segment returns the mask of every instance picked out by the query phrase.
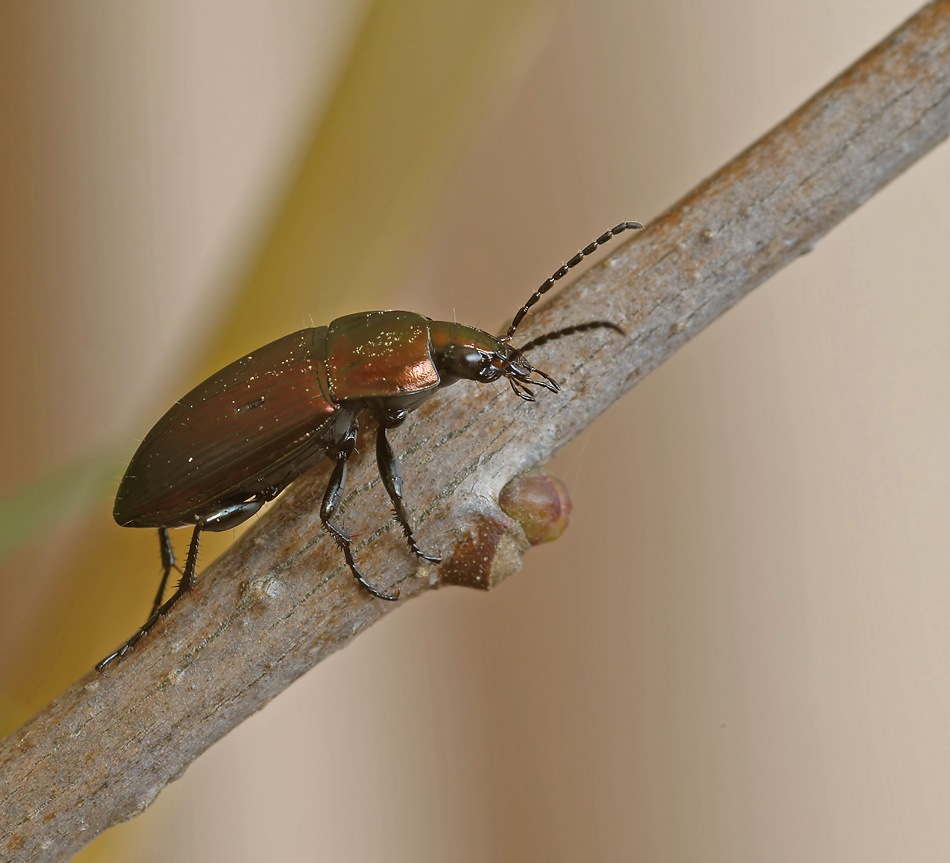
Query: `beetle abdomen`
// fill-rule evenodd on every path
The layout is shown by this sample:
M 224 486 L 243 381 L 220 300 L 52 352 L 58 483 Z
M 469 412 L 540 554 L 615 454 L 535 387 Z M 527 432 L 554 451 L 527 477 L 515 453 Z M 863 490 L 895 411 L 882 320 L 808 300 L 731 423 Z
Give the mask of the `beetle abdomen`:
M 302 330 L 277 340 L 228 365 L 184 396 L 158 421 L 137 450 L 119 487 L 114 509 L 115 521 L 124 526 L 172 526 L 189 523 L 237 495 L 243 500 L 264 489 L 286 485 L 309 467 L 321 454 L 326 432 L 337 409 L 320 385 L 320 365 L 325 362 L 326 327 Z

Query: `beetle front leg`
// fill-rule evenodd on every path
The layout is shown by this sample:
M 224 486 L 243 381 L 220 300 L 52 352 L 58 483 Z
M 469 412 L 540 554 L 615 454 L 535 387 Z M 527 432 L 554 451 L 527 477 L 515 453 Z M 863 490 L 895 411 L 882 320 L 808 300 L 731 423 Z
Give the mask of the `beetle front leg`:
M 399 596 L 398 586 L 393 594 L 386 593 L 373 586 L 366 578 L 356 565 L 351 548 L 351 537 L 332 522 L 331 518 L 337 509 L 344 490 L 347 472 L 347 461 L 354 448 L 358 430 L 358 421 L 354 418 L 353 422 L 341 441 L 328 448 L 328 453 L 337 460 L 326 489 L 320 511 L 321 521 L 343 552 L 346 562 L 357 581 L 374 596 L 382 600 L 395 601 Z
M 422 552 L 415 539 L 403 502 L 401 467 L 386 436 L 386 430 L 401 423 L 405 417 L 405 411 L 402 411 L 378 416 L 379 423 L 376 442 L 376 453 L 379 473 L 394 509 L 396 518 L 402 529 L 409 546 L 413 553 L 426 561 L 437 563 L 441 561 L 441 556 L 428 555 Z

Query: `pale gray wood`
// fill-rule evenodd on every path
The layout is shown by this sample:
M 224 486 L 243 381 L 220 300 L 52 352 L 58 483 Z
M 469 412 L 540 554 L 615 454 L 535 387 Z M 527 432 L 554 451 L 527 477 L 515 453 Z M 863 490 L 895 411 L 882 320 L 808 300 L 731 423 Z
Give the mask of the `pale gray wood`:
M 649 226 L 647 232 L 608 251 L 606 265 L 597 266 L 526 321 L 522 338 L 595 316 L 623 324 L 626 337 L 601 332 L 541 347 L 532 358 L 564 383 L 562 395 L 543 394 L 536 405 L 522 404 L 502 385 L 495 389 L 459 384 L 420 410 L 392 439 L 403 456 L 414 522 L 424 548 L 441 550 L 448 560 L 439 567 L 416 567 L 391 525 L 375 529 L 387 502 L 375 475 L 371 440 L 360 443 L 364 455 L 351 474 L 347 525 L 360 534 L 355 550 L 367 573 L 384 586 L 400 585 L 403 600 L 396 604 L 374 600 L 356 587 L 333 543 L 321 531 L 317 513 L 328 471 L 320 470 L 298 482 L 251 531 L 200 576 L 201 600 L 187 597 L 135 653 L 101 675 L 92 671 L 0 745 L 0 860 L 66 860 L 103 830 L 140 812 L 202 752 L 317 663 L 402 602 L 437 585 L 440 572 L 476 584 L 496 580 L 518 568 L 524 538 L 496 509 L 497 494 L 508 478 L 539 465 L 666 358 L 773 273 L 812 248 L 825 233 L 947 136 L 950 129 L 950 0 L 930 4 L 795 113 Z

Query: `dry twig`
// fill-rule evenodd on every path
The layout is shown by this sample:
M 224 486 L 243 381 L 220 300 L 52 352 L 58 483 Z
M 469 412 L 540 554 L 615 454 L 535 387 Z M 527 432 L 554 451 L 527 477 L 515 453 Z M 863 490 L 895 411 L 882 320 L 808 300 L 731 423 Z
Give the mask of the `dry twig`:
M 413 569 L 414 562 L 384 529 L 363 533 L 355 551 L 368 572 L 383 585 L 400 585 L 404 600 L 437 585 L 440 576 L 475 584 L 496 580 L 516 568 L 524 537 L 496 508 L 497 494 L 508 479 L 542 463 L 645 375 L 762 281 L 812 247 L 828 230 L 947 136 L 950 129 L 950 0 L 936 0 L 791 116 L 654 222 L 642 237 L 611 251 L 609 265 L 592 270 L 527 323 L 523 336 L 586 319 L 589 308 L 625 327 L 626 339 L 607 332 L 538 350 L 537 362 L 560 377 L 567 393 L 525 406 L 500 387 L 496 393 L 460 384 L 419 411 L 397 437 L 412 488 L 414 519 L 421 537 L 448 557 L 442 567 Z M 202 576 L 202 600 L 185 599 L 136 653 L 101 675 L 91 672 L 0 745 L 0 859 L 64 860 L 109 826 L 139 813 L 202 752 L 322 659 L 397 605 L 374 600 L 356 586 L 317 518 L 326 473 L 300 480 L 265 517 Z M 350 526 L 360 531 L 362 512 L 377 519 L 384 500 L 371 459 L 363 459 L 351 477 Z

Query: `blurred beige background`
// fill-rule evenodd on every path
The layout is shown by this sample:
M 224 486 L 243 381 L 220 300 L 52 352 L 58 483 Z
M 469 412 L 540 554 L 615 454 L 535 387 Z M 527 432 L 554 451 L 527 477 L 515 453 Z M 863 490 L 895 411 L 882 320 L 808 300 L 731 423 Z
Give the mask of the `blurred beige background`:
M 950 154 L 945 145 L 894 183 L 800 260 L 699 337 L 563 452 L 552 469 L 572 488 L 575 521 L 559 543 L 531 551 L 523 572 L 490 596 L 453 588 L 408 605 L 310 674 L 194 764 L 143 816 L 104 835 L 79 860 L 739 861 L 944 861 L 950 857 L 950 499 L 947 248 L 950 225 Z M 211 2 L 5 6 L 0 14 L 0 264 L 3 493 L 97 452 L 115 452 L 113 476 L 73 517 L 0 561 L 0 703 L 8 733 L 139 624 L 158 575 L 153 535 L 111 527 L 111 498 L 126 455 L 176 394 L 196 381 L 197 342 L 220 322 L 236 281 L 279 210 L 306 137 L 333 93 L 369 4 L 286 2 L 273 6 Z M 449 153 L 401 255 L 371 302 L 496 328 L 551 270 L 601 230 L 624 218 L 650 219 L 784 116 L 915 10 L 914 1 L 642 3 L 568 0 L 530 10 L 516 52 L 499 52 L 488 94 L 469 110 L 471 129 Z M 312 284 L 313 301 L 293 311 L 285 331 L 355 308 L 333 279 Z M 99 532 L 124 550 L 97 560 L 105 587 L 64 583 Z M 369 249 L 388 232 L 371 209 L 352 227 Z

